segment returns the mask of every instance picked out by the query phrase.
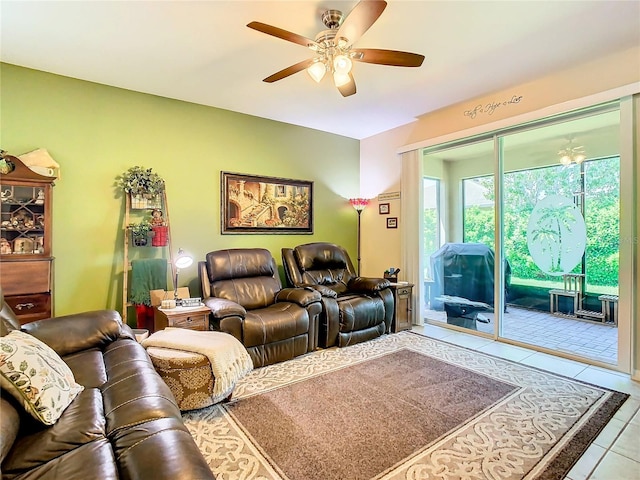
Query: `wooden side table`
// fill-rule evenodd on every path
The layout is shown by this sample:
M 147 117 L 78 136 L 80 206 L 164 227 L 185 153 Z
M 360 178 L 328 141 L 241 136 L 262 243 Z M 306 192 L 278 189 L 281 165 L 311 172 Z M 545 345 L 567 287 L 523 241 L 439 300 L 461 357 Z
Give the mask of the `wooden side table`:
M 393 283 L 390 285 L 394 295 L 394 300 L 395 308 L 391 327 L 391 331 L 395 333 L 412 328 L 414 316 L 413 314 L 412 295 L 413 284 Z
M 186 329 L 206 331 L 209 330 L 209 317 L 210 309 L 205 306 L 199 306 L 195 307 L 177 307 L 170 309 L 154 308 L 154 331 L 162 330 L 167 327 L 186 328 Z

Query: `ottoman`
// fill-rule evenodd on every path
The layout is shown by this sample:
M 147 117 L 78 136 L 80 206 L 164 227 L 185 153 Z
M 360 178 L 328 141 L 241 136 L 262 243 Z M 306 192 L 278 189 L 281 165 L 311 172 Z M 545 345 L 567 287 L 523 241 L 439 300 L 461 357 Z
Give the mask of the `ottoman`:
M 253 369 L 253 363 L 244 346 L 232 335 L 220 332 L 197 331 L 172 327 L 168 327 L 163 330 L 154 333 L 142 342 L 156 370 L 169 387 L 181 411 L 204 408 L 230 398 L 236 383 Z
M 213 397 L 214 379 L 210 363 L 206 356 L 193 352 L 154 347 L 148 347 L 147 352 L 156 370 L 172 392 L 181 411 L 204 408 L 214 404 L 219 400 Z M 233 387 L 226 393 L 225 397 L 230 399 Z

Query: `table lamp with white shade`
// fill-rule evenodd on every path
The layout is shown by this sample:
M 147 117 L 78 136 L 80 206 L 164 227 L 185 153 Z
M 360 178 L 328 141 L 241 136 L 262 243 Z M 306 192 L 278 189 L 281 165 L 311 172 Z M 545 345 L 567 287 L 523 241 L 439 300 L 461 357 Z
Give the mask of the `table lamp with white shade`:
M 178 298 L 178 277 L 180 269 L 186 268 L 192 265 L 193 261 L 193 257 L 188 254 L 182 249 L 180 248 L 177 253 L 177 257 L 175 258 L 173 263 L 175 268 L 174 287 L 174 298 L 176 305 L 181 306 L 182 300 Z

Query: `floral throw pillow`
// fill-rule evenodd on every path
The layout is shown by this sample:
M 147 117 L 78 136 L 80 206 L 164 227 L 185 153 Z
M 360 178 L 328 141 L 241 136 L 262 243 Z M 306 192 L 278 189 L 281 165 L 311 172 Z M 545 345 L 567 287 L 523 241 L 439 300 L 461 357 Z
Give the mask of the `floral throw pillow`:
M 53 425 L 77 395 L 82 391 L 84 387 L 76 383 L 71 370 L 55 351 L 33 336 L 15 329 L 7 335 L 0 338 L 0 386 L 11 395 L 36 419 L 47 425 Z

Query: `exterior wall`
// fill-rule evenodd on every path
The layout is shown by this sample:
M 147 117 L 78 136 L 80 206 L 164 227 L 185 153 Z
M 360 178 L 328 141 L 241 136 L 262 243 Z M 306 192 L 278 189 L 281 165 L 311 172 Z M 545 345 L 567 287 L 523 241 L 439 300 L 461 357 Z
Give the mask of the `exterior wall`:
M 54 187 L 53 250 L 55 257 L 55 311 L 57 315 L 102 308 L 121 308 L 122 288 L 124 200 L 114 185 L 116 177 L 135 164 L 152 169 L 165 179 L 174 249 L 182 248 L 202 260 L 208 251 L 225 248 L 248 247 L 267 247 L 281 265 L 281 248 L 314 241 L 331 241 L 345 246 L 354 259 L 356 255 L 356 217 L 347 199 L 359 195 L 359 142 L 353 139 L 232 112 L 72 79 L 1 63 L 2 84 L 1 89 L 2 148 L 16 156 L 38 148 L 46 148 L 61 166 L 61 176 Z M 314 235 L 220 235 L 220 175 L 222 171 L 314 181 Z M 180 271 L 180 286 L 188 285 L 192 295 L 200 295 L 197 266 Z

